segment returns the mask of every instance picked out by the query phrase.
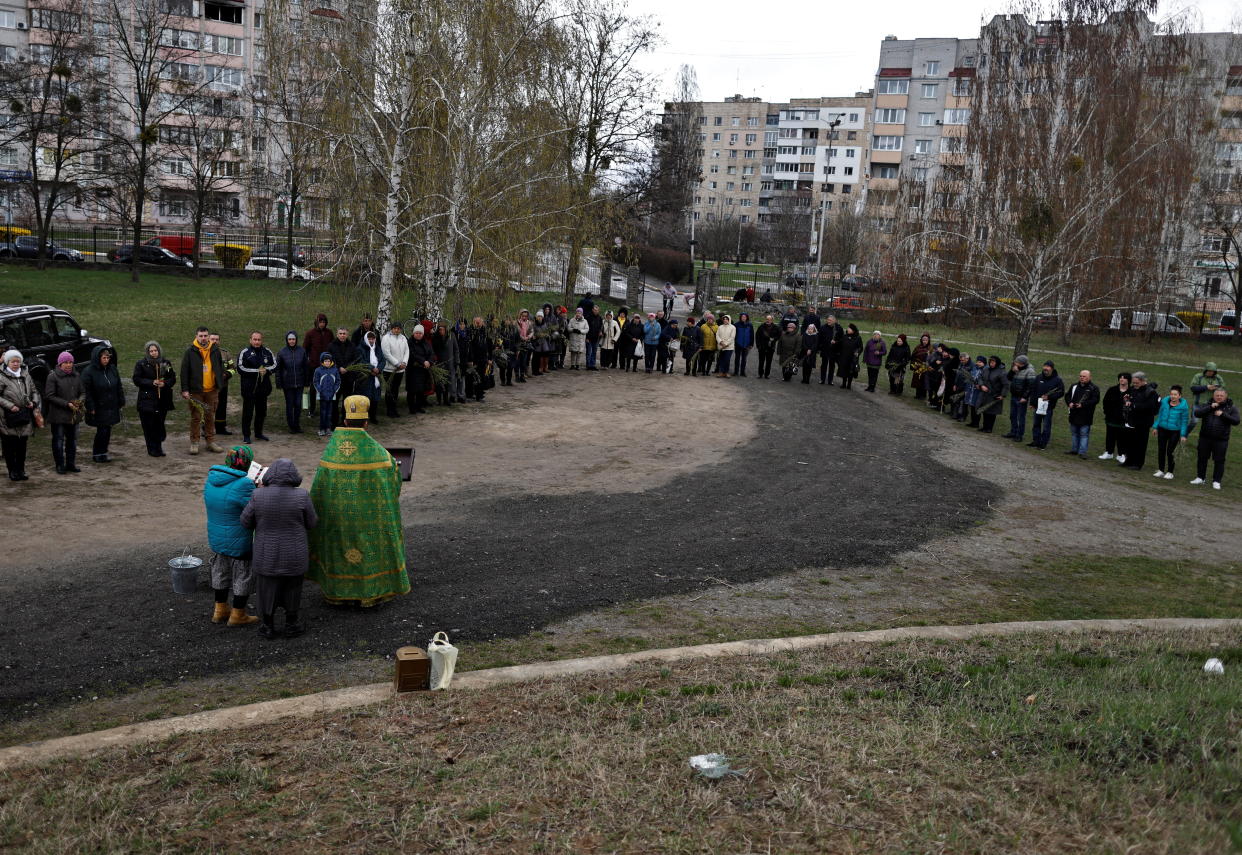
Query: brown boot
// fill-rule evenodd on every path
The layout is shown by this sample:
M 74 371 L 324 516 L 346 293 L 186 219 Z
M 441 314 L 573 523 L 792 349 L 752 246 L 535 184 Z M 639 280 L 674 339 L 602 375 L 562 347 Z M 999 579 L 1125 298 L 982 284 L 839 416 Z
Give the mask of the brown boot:
M 244 626 L 253 624 L 259 622 L 260 618 L 256 616 L 248 615 L 244 609 L 232 608 L 227 624 L 229 626 Z
M 230 617 L 230 607 L 227 602 L 223 603 L 216 602 L 215 605 L 212 620 L 213 623 L 222 623 Z

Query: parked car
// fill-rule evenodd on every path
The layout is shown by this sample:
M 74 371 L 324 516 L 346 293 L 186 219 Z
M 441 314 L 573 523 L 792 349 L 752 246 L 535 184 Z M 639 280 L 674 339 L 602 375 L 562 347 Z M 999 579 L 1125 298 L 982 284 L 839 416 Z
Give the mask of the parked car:
M 1237 317 L 1235 313 L 1223 313 L 1217 325 L 1217 334 L 1222 335 L 1234 335 L 1237 331 Z
M 294 245 L 290 254 L 290 246 L 287 242 L 278 244 L 264 244 L 258 247 L 253 253 L 253 257 L 274 257 L 289 260 L 291 255 L 293 263 L 297 266 L 306 266 L 308 254 L 305 247 L 298 245 Z
M 59 353 L 69 351 L 80 366 L 88 364 L 94 348 L 101 343 L 111 345 L 109 340 L 90 337 L 77 323 L 69 313 L 49 305 L 38 304 L 34 305 L 0 305 L 0 352 L 12 348 L 22 353 L 40 390 L 49 372 L 54 368 Z
M 864 302 L 861 297 L 839 295 L 834 297 L 831 302 L 831 308 L 835 311 L 861 311 L 866 308 Z
M 38 237 L 32 236 L 18 236 L 12 242 L 0 243 L 0 258 L 7 258 L 16 257 L 34 259 L 38 257 Z M 83 261 L 83 256 L 80 251 L 67 247 L 60 246 L 48 241 L 46 245 L 46 257 L 52 260 L 61 261 Z
M 139 246 L 139 263 L 166 266 L 191 267 L 192 263 L 163 247 L 143 244 Z M 107 256 L 108 260 L 116 263 L 127 264 L 131 261 L 134 246 L 126 244 L 114 248 L 108 251 Z
M 956 316 L 988 316 L 996 313 L 996 305 L 986 300 L 969 296 L 962 296 L 949 300 L 947 304 L 929 306 L 915 311 L 915 314 L 928 316 L 944 314 Z
M 250 259 L 244 269 L 248 271 L 266 271 L 268 278 L 288 278 L 289 263 L 285 258 L 268 256 L 257 256 Z M 300 267 L 294 262 L 292 274 L 292 278 L 304 281 L 310 281 L 314 278 L 310 271 L 304 267 Z
M 183 258 L 193 261 L 196 254 L 197 245 L 192 235 L 170 234 L 168 235 L 159 235 L 145 242 L 144 246 L 151 246 L 162 247 Z
M 1174 314 L 1170 313 L 1135 312 L 1129 313 L 1129 322 L 1128 329 L 1133 330 L 1153 330 L 1157 332 L 1189 333 L 1193 330 Z M 1122 329 L 1123 314 L 1121 310 L 1114 310 L 1110 319 L 1109 328 L 1113 330 L 1118 330 Z

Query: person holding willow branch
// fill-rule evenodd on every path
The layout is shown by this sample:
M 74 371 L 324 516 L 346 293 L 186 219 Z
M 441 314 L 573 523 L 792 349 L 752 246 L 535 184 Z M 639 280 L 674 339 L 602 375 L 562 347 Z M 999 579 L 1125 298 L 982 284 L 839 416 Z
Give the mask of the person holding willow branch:
M 410 356 L 409 344 L 403 333 L 403 325 L 398 321 L 392 321 L 389 332 L 384 335 L 380 343 L 386 365 L 384 371 L 384 386 L 387 418 L 394 419 L 399 417 L 397 404 Z
M 137 390 L 136 406 L 148 454 L 153 457 L 166 456 L 162 446 L 167 437 L 166 422 L 168 412 L 175 408 L 173 390 L 178 378 L 171 362 L 163 356 L 161 346 L 155 341 L 148 341 L 144 347 L 144 356 L 135 363 L 132 380 Z
M 182 398 L 190 405 L 190 454 L 195 455 L 199 453 L 200 434 L 205 440 L 208 452 L 223 453 L 224 449 L 215 443 L 215 415 L 218 402 L 219 385 L 224 374 L 224 364 L 218 347 L 211 343 L 209 328 L 200 325 L 196 331 L 194 340 L 183 354 L 181 369 Z

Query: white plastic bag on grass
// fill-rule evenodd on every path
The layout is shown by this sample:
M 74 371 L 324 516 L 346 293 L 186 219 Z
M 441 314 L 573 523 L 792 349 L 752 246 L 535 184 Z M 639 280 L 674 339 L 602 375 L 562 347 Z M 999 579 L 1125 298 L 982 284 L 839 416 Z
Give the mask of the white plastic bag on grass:
M 1222 661 L 1217 658 L 1209 658 L 1204 665 L 1203 669 L 1205 673 L 1214 674 L 1224 674 L 1224 667 Z
M 459 650 L 450 643 L 446 633 L 441 631 L 436 633 L 428 645 L 427 652 L 431 662 L 430 690 L 436 690 L 448 688 L 454 673 Z

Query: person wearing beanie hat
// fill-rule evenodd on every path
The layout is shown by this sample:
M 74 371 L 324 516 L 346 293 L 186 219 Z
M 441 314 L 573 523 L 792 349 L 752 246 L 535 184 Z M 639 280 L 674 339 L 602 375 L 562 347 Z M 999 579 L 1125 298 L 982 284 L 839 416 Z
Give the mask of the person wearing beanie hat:
M 352 396 L 343 401 L 344 424 L 331 434 L 314 477 L 309 495 L 320 521 L 309 534 L 309 562 L 307 576 L 319 585 L 327 603 L 371 606 L 409 591 L 400 503 L 401 469 L 390 453 L 366 432 L 370 401 L 362 396 Z
M 1036 372 L 1025 355 L 1020 355 L 1015 358 L 1007 376 L 1011 400 L 1010 411 L 1011 430 L 1003 436 L 1019 443 L 1024 438 L 1029 401 L 1036 379 Z
M 303 389 L 309 384 L 311 370 L 305 348 L 299 345 L 297 331 L 289 330 L 285 336 L 286 345 L 276 355 L 275 383 L 277 389 L 282 390 L 285 400 L 285 412 L 286 422 L 290 433 L 301 433 L 300 421 Z
M 982 425 L 979 432 L 992 433 L 996 419 L 1004 411 L 1004 401 L 1008 391 L 1008 380 L 1004 362 L 999 356 L 988 356 L 987 364 L 978 384 L 980 396 L 979 410 L 982 416 Z
M 45 383 L 43 398 L 46 420 L 51 430 L 51 443 L 56 472 L 60 474 L 81 471 L 76 465 L 77 438 L 81 419 L 84 413 L 82 381 L 75 369 L 74 357 L 67 351 L 58 356 L 56 369 L 49 373 Z
M 241 516 L 252 496 L 256 485 L 248 474 L 254 455 L 248 446 L 238 445 L 225 452 L 223 462 L 210 468 L 204 485 L 203 496 L 206 509 L 208 538 L 213 554 L 210 564 L 211 583 L 216 598 L 211 622 L 236 627 L 257 623 L 259 619 L 246 613 L 246 604 L 255 587 L 250 564 L 252 552 L 252 534 L 241 522 Z
M 325 350 L 320 355 L 320 364 L 312 377 L 312 386 L 319 403 L 319 421 L 318 436 L 322 437 L 328 435 L 333 429 L 334 402 L 341 385 L 341 376 L 335 365 L 334 357 L 330 350 Z
M 887 344 L 883 341 L 882 334 L 879 330 L 875 330 L 864 346 L 863 360 L 866 366 L 868 378 L 866 391 L 874 393 L 878 379 L 880 369 L 888 352 Z
M 1033 441 L 1027 445 L 1040 450 L 1046 449 L 1050 441 L 1053 413 L 1057 401 L 1064 395 L 1065 389 L 1063 380 L 1057 373 L 1053 362 L 1049 360 L 1044 363 L 1032 389 L 1029 406 L 1034 413 L 1032 429 Z

